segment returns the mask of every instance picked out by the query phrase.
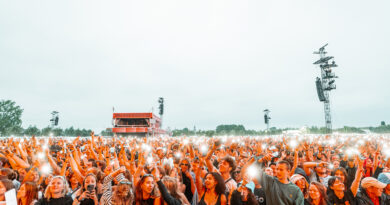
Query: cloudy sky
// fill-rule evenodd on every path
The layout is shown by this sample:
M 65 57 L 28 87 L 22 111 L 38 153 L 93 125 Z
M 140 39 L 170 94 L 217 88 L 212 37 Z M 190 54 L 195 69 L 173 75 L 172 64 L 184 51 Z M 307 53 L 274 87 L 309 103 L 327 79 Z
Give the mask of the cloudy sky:
M 383 120 L 390 123 L 390 46 L 389 1 L 325 0 L 287 0 L 275 1 L 253 0 L 170 0 L 82 1 L 78 0 L 60 1 L 27 1 L 0 1 L 0 99 L 12 99 L 23 108 L 23 126 L 33 125 L 44 127 L 48 125 L 51 111 L 56 110 L 60 112 L 60 127 L 90 128 L 99 131 L 111 126 L 112 106 L 118 112 L 150 112 L 153 106 L 156 113 L 158 97 L 163 96 L 166 102 L 164 125 L 173 128 L 196 127 L 202 129 L 213 129 L 220 124 L 242 124 L 249 129 L 264 129 L 262 109 L 271 109 L 271 126 L 284 127 L 298 127 L 306 125 L 324 126 L 323 104 L 318 101 L 314 81 L 320 72 L 312 63 L 318 58 L 312 52 L 328 42 L 327 52 L 336 59 L 337 89 L 331 93 L 331 105 L 334 127 L 377 125 Z

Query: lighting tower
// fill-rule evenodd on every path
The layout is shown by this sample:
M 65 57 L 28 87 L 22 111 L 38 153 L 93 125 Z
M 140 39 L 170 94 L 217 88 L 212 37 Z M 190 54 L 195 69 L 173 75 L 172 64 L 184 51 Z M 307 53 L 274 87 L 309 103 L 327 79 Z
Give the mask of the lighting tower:
M 58 126 L 59 118 L 59 113 L 58 111 L 54 111 L 51 113 L 52 117 L 50 120 L 51 124 L 51 127 L 54 128 L 56 126 Z
M 262 112 L 264 112 L 264 119 L 265 123 L 267 126 L 267 130 L 265 131 L 269 132 L 269 119 L 270 121 L 271 117 L 269 117 L 270 110 L 266 109 Z
M 333 56 L 326 56 L 327 52 L 325 51 L 325 47 L 329 44 L 326 44 L 317 51 L 314 52 L 314 54 L 319 54 L 320 57 L 321 58 L 312 64 L 319 65 L 319 66 L 321 70 L 321 78 L 317 77 L 316 80 L 317 93 L 320 101 L 324 103 L 325 122 L 327 134 L 332 132 L 332 123 L 331 116 L 330 103 L 329 94 L 331 90 L 336 89 L 335 80 L 335 78 L 339 78 L 332 72 L 332 68 L 337 66 L 333 60 L 331 64 L 328 63 L 329 60 L 333 59 Z
M 161 121 L 161 123 L 160 127 L 162 127 L 162 120 L 164 112 L 164 99 L 165 98 L 161 97 L 158 99 L 159 107 L 159 113 Z

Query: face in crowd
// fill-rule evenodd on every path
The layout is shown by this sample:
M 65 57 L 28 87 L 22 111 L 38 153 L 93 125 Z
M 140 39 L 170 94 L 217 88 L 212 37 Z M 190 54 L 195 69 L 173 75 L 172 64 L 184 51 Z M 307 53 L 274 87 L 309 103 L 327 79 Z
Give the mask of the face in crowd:
M 148 194 L 152 194 L 152 192 L 154 188 L 154 180 L 152 176 L 146 176 L 142 184 L 141 183 L 141 188 L 144 193 Z
M 65 185 L 63 180 L 59 177 L 56 177 L 52 179 L 49 186 L 50 186 L 50 190 L 51 194 L 61 194 L 65 188 Z

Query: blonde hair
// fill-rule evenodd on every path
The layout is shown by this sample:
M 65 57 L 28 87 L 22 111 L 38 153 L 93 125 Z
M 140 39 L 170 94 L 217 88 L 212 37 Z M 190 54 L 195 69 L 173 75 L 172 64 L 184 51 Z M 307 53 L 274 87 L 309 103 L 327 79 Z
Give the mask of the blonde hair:
M 51 184 L 53 180 L 58 178 L 62 180 L 63 184 L 63 188 L 61 193 L 61 197 L 64 197 L 69 191 L 69 187 L 66 179 L 64 178 L 66 177 L 60 176 L 53 176 L 49 184 L 45 190 L 44 194 L 44 198 L 45 198 L 49 201 L 52 197 L 52 193 L 50 191 Z

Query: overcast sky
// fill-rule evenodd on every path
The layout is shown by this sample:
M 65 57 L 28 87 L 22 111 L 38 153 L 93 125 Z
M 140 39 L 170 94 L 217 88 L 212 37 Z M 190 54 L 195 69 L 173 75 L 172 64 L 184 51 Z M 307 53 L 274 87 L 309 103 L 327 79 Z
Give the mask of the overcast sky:
M 241 124 L 250 129 L 264 129 L 263 110 L 267 108 L 271 110 L 271 126 L 281 127 L 324 126 L 323 104 L 319 102 L 314 81 L 321 71 L 312 64 L 319 57 L 311 53 L 328 42 L 327 50 L 339 66 L 335 69 L 337 89 L 331 92 L 331 106 L 334 127 L 377 125 L 383 120 L 390 124 L 390 22 L 390 1 L 327 0 L 286 0 L 276 1 L 254 0 L 168 0 L 82 1 L 78 0 L 56 1 L 51 0 L 27 1 L 0 1 L 0 98 L 13 100 L 24 109 L 22 118 L 24 127 L 35 125 L 41 128 L 49 125 L 51 111 L 56 110 L 60 112 L 60 127 L 90 128 L 99 131 L 111 126 L 112 106 L 118 112 L 150 112 L 153 106 L 157 114 L 158 97 L 165 97 L 164 127 L 183 128 L 213 129 L 220 124 Z

